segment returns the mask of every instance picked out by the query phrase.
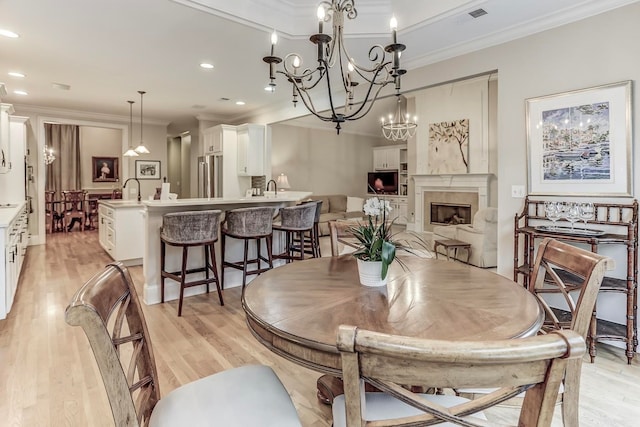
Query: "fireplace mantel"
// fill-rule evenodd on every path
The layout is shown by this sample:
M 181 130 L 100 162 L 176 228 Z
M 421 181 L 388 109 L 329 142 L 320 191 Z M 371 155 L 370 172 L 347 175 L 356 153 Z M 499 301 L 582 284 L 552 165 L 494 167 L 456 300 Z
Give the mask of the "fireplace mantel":
M 472 173 L 470 174 L 425 175 L 413 175 L 409 178 L 414 181 L 415 201 L 415 210 L 414 230 L 420 232 L 424 232 L 424 193 L 432 191 L 473 192 L 478 193 L 478 209 L 482 209 L 488 207 L 489 199 L 489 185 L 493 174 L 484 174 Z

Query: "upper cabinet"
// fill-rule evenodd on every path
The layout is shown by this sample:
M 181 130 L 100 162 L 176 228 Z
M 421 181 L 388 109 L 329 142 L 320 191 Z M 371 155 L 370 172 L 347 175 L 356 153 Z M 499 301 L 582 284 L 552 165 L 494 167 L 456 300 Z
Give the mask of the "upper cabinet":
M 225 125 L 220 125 L 209 128 L 203 130 L 203 145 L 202 154 L 207 155 L 215 155 L 217 154 L 222 155 L 223 151 L 224 137 Z
M 254 124 L 245 124 L 237 127 L 237 171 L 239 176 L 259 176 L 264 174 L 264 164 L 265 126 Z
M 8 173 L 11 168 L 10 147 L 10 128 L 9 115 L 14 112 L 13 106 L 10 104 L 0 103 L 0 174 Z
M 379 147 L 373 149 L 373 159 L 374 169 L 379 170 L 396 170 L 400 169 L 400 153 L 401 149 L 406 149 L 406 146 L 396 146 L 392 147 Z

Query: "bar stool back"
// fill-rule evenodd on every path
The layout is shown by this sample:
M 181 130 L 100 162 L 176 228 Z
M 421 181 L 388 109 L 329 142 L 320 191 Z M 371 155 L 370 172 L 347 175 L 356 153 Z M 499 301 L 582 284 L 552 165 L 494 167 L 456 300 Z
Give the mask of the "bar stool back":
M 183 300 L 184 289 L 193 286 L 205 285 L 209 293 L 209 283 L 216 283 L 220 304 L 224 304 L 216 263 L 214 243 L 218 240 L 221 210 L 207 210 L 203 211 L 192 211 L 164 214 L 160 237 L 161 241 L 161 302 L 164 302 L 165 294 L 165 277 L 180 283 L 180 291 L 178 311 L 178 316 L 181 316 Z M 166 271 L 166 245 L 182 247 L 182 262 L 180 271 L 170 272 Z M 190 269 L 187 268 L 188 252 L 189 247 L 197 247 L 204 246 L 204 266 Z M 205 278 L 189 282 L 185 281 L 188 274 L 205 272 Z M 213 277 L 210 277 L 209 271 L 213 272 Z
M 313 233 L 316 209 L 316 204 L 312 203 L 307 203 L 299 205 L 285 208 L 280 210 L 281 223 L 273 226 L 274 230 L 284 232 L 286 241 L 284 252 L 273 256 L 276 259 L 285 259 L 287 263 L 295 259 L 304 260 L 304 235 L 306 232 Z M 297 238 L 297 243 L 293 240 Z M 294 255 L 298 252 L 299 256 Z
M 259 274 L 273 268 L 272 255 L 272 223 L 275 210 L 270 207 L 253 207 L 251 208 L 242 208 L 231 210 L 226 212 L 222 228 L 222 238 L 221 242 L 222 256 L 222 287 L 224 290 L 224 268 L 229 267 L 241 270 L 243 271 L 242 287 L 244 288 L 246 284 L 246 275 Z M 226 248 L 226 240 L 227 236 L 236 239 L 240 239 L 244 241 L 244 251 L 243 260 L 237 262 L 227 261 L 225 252 Z M 248 258 L 249 248 L 249 241 L 256 240 L 256 257 L 252 259 Z M 261 256 L 261 240 L 265 238 L 267 253 L 267 258 Z M 249 271 L 247 268 L 249 264 L 257 264 L 257 268 Z M 267 267 L 261 267 L 261 261 L 265 261 L 268 265 Z

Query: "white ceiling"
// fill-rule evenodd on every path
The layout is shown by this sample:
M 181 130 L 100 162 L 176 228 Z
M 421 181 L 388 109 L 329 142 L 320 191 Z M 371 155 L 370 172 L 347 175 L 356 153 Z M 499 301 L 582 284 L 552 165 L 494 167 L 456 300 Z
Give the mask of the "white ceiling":
M 268 68 L 261 58 L 268 54 L 270 33 L 274 27 L 281 35 L 277 53 L 281 56 L 294 50 L 312 59 L 314 50 L 307 36 L 318 29 L 315 14 L 318 1 L 301 0 L 83 0 L 0 0 L 0 28 L 12 30 L 21 36 L 16 39 L 0 37 L 0 82 L 4 82 L 8 93 L 2 100 L 17 106 L 48 107 L 120 116 L 128 121 L 129 111 L 127 100 L 134 100 L 134 118 L 139 112 L 139 90 L 145 90 L 144 107 L 145 119 L 177 124 L 185 123 L 197 116 L 234 123 L 255 112 L 289 102 L 290 90 L 283 80 L 278 80 L 278 89 L 274 94 L 263 91 L 268 79 Z M 430 1 L 408 0 L 355 0 L 358 19 L 344 23 L 351 52 L 358 58 L 364 56 L 371 44 L 389 44 L 388 20 L 393 13 L 399 20 L 399 41 L 407 45 L 401 61 L 408 70 L 471 51 L 500 43 L 590 16 L 640 0 L 456 0 Z M 467 13 L 481 7 L 489 13 L 478 19 L 471 18 Z M 199 68 L 201 61 L 215 64 L 213 71 Z M 8 76 L 9 71 L 23 71 L 25 79 Z M 71 85 L 68 91 L 53 88 L 53 83 Z M 26 90 L 27 96 L 15 95 L 13 90 Z M 236 100 L 246 101 L 244 106 L 235 105 Z

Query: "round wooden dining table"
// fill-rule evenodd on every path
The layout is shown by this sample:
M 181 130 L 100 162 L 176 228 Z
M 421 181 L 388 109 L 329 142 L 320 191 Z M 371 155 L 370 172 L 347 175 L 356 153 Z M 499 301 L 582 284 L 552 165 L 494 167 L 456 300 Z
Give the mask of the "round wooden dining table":
M 483 340 L 506 339 L 535 335 L 543 323 L 544 314 L 535 297 L 523 287 L 512 280 L 489 271 L 457 262 L 409 256 L 402 258 L 405 270 L 396 261 L 390 266 L 387 286 L 367 287 L 360 285 L 355 258 L 349 255 L 338 257 L 326 257 L 294 262 L 263 273 L 246 286 L 242 300 L 249 328 L 259 341 L 276 353 L 296 363 L 324 373 L 338 375 L 341 370 L 341 361 L 336 345 L 337 329 L 340 324 L 353 325 L 363 329 L 397 335 L 446 340 Z

